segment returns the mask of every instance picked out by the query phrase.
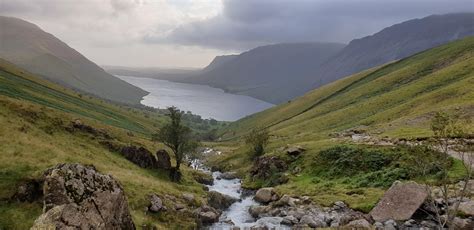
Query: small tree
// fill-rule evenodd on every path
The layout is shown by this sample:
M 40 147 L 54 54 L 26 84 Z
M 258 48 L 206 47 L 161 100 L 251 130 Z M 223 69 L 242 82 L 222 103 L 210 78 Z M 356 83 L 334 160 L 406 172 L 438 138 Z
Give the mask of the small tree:
M 436 203 L 432 196 L 432 191 L 430 186 L 426 186 L 430 199 L 431 209 L 435 211 L 435 217 L 441 229 L 448 227 L 455 230 L 454 221 L 459 209 L 460 204 L 465 197 L 471 192 L 468 183 L 473 174 L 474 158 L 472 146 L 463 139 L 464 133 L 463 127 L 457 117 L 444 113 L 438 112 L 432 120 L 431 129 L 434 134 L 433 139 L 430 145 L 431 149 L 441 153 L 443 158 L 436 163 L 441 166 L 438 175 L 438 180 L 439 188 L 443 202 L 447 206 L 445 210 L 441 210 Z M 456 158 L 462 161 L 465 170 L 465 174 L 462 179 L 461 188 L 456 188 L 455 181 L 449 175 L 450 161 L 450 157 Z M 454 202 L 449 202 L 452 197 L 456 198 Z
M 267 129 L 265 128 L 255 128 L 257 129 L 253 129 L 250 133 L 245 136 L 245 143 L 251 146 L 252 150 L 252 154 L 253 158 L 259 157 L 265 153 L 265 148 L 269 142 L 269 133 Z
M 176 162 L 176 166 L 171 172 L 170 177 L 175 181 L 179 181 L 181 176 L 180 171 L 180 166 L 186 154 L 190 152 L 195 150 L 197 146 L 197 142 L 193 140 L 192 135 L 192 131 L 189 127 L 182 125 L 181 119 L 182 113 L 175 107 L 169 107 L 168 110 L 171 122 L 163 126 L 157 133 L 153 135 L 153 140 L 162 142 L 165 145 L 170 148 L 175 156 Z

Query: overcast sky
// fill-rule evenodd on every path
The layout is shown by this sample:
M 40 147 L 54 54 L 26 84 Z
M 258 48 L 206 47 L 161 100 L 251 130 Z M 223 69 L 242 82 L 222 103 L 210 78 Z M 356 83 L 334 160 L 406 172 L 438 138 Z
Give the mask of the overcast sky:
M 410 19 L 423 17 L 433 14 L 474 11 L 474 0 L 221 0 L 61 0 L 0 0 L 0 15 L 19 17 L 36 24 L 61 39 L 93 61 L 101 65 L 178 67 L 201 67 L 207 65 L 215 55 L 237 53 L 260 45 L 283 42 L 324 41 L 348 43 L 352 39 L 372 34 L 388 26 Z

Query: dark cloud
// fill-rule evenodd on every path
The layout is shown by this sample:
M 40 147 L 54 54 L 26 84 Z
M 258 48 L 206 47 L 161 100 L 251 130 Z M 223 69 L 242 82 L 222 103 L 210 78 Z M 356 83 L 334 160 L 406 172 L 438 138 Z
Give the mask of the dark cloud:
M 222 13 L 214 17 L 201 21 L 193 22 L 179 26 L 165 35 L 152 33 L 145 36 L 144 41 L 154 43 L 169 43 L 232 50 L 242 50 L 269 43 L 312 41 L 348 42 L 352 39 L 368 35 L 390 25 L 414 18 L 419 18 L 434 14 L 442 14 L 456 12 L 474 11 L 474 1 L 470 0 L 339 0 L 239 0 L 224 0 Z

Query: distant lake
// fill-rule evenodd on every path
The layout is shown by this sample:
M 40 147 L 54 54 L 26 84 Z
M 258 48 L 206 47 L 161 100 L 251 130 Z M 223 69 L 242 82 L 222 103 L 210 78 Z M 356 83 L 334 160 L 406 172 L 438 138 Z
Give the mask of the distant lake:
M 180 83 L 172 82 L 165 80 L 160 80 L 148 78 L 142 78 L 126 76 L 116 76 L 121 79 L 140 88 L 141 88 L 151 93 L 144 97 L 141 104 L 157 108 L 165 108 L 171 106 L 175 106 L 181 110 L 186 111 L 190 111 L 194 114 L 199 115 L 204 118 L 212 118 L 223 121 L 234 121 L 254 113 L 264 110 L 274 105 L 264 101 L 247 96 L 226 93 L 221 89 L 203 85 Z

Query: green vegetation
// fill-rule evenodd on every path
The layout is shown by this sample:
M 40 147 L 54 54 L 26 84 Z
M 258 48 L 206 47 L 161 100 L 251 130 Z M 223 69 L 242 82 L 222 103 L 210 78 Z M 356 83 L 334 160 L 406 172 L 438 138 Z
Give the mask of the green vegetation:
M 0 229 L 28 229 L 43 210 L 41 202 L 23 203 L 10 200 L 17 186 L 25 180 L 37 178 L 48 168 L 60 163 L 72 163 L 93 164 L 100 172 L 112 175 L 122 184 L 127 196 L 132 216 L 136 225 L 141 226 L 146 223 L 154 223 L 159 229 L 182 228 L 189 228 L 195 223 L 193 218 L 171 210 L 165 213 L 153 214 L 147 213 L 143 210 L 148 204 L 147 195 L 154 192 L 162 196 L 167 194 L 174 195 L 180 200 L 182 193 L 194 194 L 198 203 L 203 201 L 205 194 L 201 185 L 194 181 L 192 171 L 186 167 L 182 168 L 183 178 L 179 184 L 173 182 L 169 179 L 168 172 L 143 169 L 128 161 L 121 155 L 111 150 L 103 143 L 104 139 L 102 136 L 71 129 L 71 122 L 79 118 L 85 124 L 107 133 L 111 138 L 110 142 L 123 146 L 128 145 L 142 146 L 153 152 L 166 146 L 151 141 L 151 134 L 164 124 L 166 118 L 162 111 L 146 108 L 133 108 L 114 104 L 95 98 L 85 96 L 38 78 L 4 61 L 0 61 L 0 217 Z M 183 115 L 183 121 L 196 127 L 203 126 L 218 128 L 222 123 L 218 122 L 212 126 L 207 124 L 210 120 L 203 120 L 192 114 Z M 196 123 L 190 119 L 196 119 Z
M 182 125 L 181 118 L 182 114 L 177 108 L 173 107 L 169 107 L 168 109 L 171 122 L 161 127 L 157 134 L 153 134 L 153 140 L 161 142 L 169 148 L 171 149 L 174 154 L 176 162 L 176 167 L 173 169 L 172 178 L 175 181 L 180 181 L 181 177 L 180 166 L 185 156 L 190 152 L 194 152 L 197 147 L 198 143 L 192 139 L 192 132 L 190 128 L 186 126 Z
M 261 128 L 257 128 L 250 131 L 250 133 L 245 136 L 245 143 L 251 147 L 252 151 L 252 158 L 256 158 L 264 154 L 265 152 L 265 148 L 268 144 L 269 140 L 269 133 L 267 129 Z
M 413 179 L 419 181 L 435 181 L 442 175 L 436 175 L 438 165 L 429 165 L 428 160 L 439 160 L 439 154 L 421 149 L 391 149 L 387 147 L 364 146 L 343 148 L 338 145 L 354 145 L 349 136 L 345 138 L 340 135 L 350 129 L 363 130 L 363 134 L 377 139 L 388 138 L 394 140 L 399 138 L 409 140 L 420 138 L 425 139 L 433 136 L 430 120 L 436 112 L 442 111 L 454 114 L 461 120 L 466 120 L 463 124 L 466 133 L 474 133 L 473 118 L 474 113 L 474 36 L 463 39 L 416 54 L 410 57 L 356 74 L 324 86 L 290 102 L 250 116 L 228 125 L 221 133 L 225 141 L 212 145 L 224 153 L 208 161 L 224 169 L 237 171 L 241 175 L 247 175 L 252 165 L 252 158 L 248 156 L 246 145 L 239 140 L 255 127 L 263 126 L 272 133 L 265 155 L 272 155 L 287 159 L 284 147 L 288 145 L 300 145 L 307 150 L 301 157 L 288 161 L 289 182 L 275 188 L 282 193 L 309 196 L 324 206 L 338 200 L 346 201 L 351 207 L 367 211 L 378 201 L 384 190 L 395 179 Z M 448 174 L 460 179 L 466 173 L 459 160 L 450 160 Z M 342 170 L 357 170 L 355 176 L 339 174 L 339 167 L 346 167 Z M 337 153 L 342 160 L 331 160 L 331 154 Z M 245 180 L 245 187 L 255 187 L 255 185 Z M 352 168 L 351 163 L 364 167 Z M 422 163 L 426 167 L 413 167 Z M 327 154 L 325 158 L 320 156 L 321 152 Z M 426 162 L 421 162 L 423 157 L 427 157 Z

